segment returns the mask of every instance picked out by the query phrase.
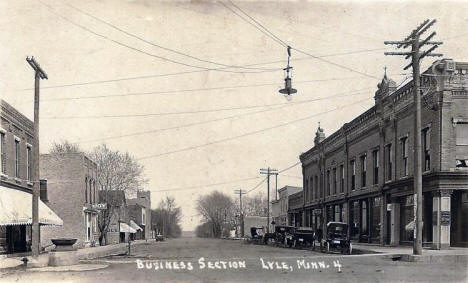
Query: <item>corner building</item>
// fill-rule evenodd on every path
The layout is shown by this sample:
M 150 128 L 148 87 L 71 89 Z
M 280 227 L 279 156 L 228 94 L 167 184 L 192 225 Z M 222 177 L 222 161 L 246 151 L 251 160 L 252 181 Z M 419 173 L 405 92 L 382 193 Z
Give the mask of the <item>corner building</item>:
M 412 79 L 399 86 L 385 75 L 375 93 L 375 105 L 328 137 L 326 137 L 323 129 L 318 127 L 313 148 L 300 155 L 303 173 L 304 200 L 302 215 L 304 226 L 326 229 L 326 223 L 330 221 L 342 221 L 350 224 L 350 237 L 356 241 L 389 245 L 412 244 L 414 235 L 413 141 L 414 137 L 414 119 L 413 86 Z M 421 126 L 422 148 L 421 152 L 423 176 L 423 245 L 440 249 L 452 246 L 468 246 L 468 63 L 444 59 L 433 63 L 421 76 L 422 101 Z

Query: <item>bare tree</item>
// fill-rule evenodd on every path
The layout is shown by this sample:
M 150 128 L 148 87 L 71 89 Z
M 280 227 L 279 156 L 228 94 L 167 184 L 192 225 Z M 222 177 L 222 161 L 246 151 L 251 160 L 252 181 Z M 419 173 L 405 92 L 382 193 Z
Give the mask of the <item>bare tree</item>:
M 222 227 L 227 225 L 231 223 L 235 216 L 235 206 L 232 199 L 225 194 L 218 191 L 215 191 L 210 194 L 202 196 L 197 200 L 197 210 L 201 216 L 205 219 L 205 221 L 210 223 L 213 231 L 213 237 L 220 237 L 222 233 Z
M 107 202 L 107 210 L 101 212 L 99 219 L 100 241 L 105 240 L 111 220 L 117 209 L 121 204 L 120 198 L 113 195 L 119 195 L 111 192 L 120 191 L 120 196 L 124 197 L 133 194 L 147 182 L 143 175 L 144 171 L 144 167 L 133 157 L 129 154 L 111 150 L 104 143 L 94 149 L 90 154 L 91 158 L 96 162 L 98 167 L 97 178 L 97 182 L 100 192 L 100 196 Z
M 80 148 L 78 144 L 75 144 L 70 142 L 66 140 L 62 140 L 61 142 L 54 142 L 49 152 L 52 154 L 74 153 L 78 153 L 83 152 Z
M 152 217 L 151 217 L 153 225 L 152 226 L 157 230 L 156 232 L 160 233 L 168 237 L 179 237 L 182 231 L 180 226 L 181 216 L 181 209 L 177 206 L 173 197 L 167 197 L 160 202 L 157 209 L 152 210 Z
M 255 195 L 251 196 L 246 195 L 248 196 L 243 197 L 243 213 L 244 215 L 255 216 L 267 216 L 267 198 L 263 192 L 260 192 Z

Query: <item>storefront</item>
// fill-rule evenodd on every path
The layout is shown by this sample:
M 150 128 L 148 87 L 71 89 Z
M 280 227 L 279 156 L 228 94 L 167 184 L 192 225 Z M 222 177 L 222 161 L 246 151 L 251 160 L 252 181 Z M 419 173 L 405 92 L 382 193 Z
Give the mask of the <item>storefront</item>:
M 32 194 L 18 190 L 2 186 L 0 186 L 0 253 L 14 253 L 30 251 L 31 245 L 32 204 Z M 49 207 L 40 200 L 39 201 L 39 225 L 44 226 L 49 225 L 62 226 L 63 222 Z

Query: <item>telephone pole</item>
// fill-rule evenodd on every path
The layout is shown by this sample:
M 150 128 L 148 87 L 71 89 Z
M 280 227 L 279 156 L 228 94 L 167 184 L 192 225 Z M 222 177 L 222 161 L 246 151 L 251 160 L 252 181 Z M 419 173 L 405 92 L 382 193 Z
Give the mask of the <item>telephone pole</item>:
M 47 75 L 42 69 L 39 64 L 35 61 L 34 57 L 28 58 L 27 56 L 26 60 L 35 72 L 34 106 L 34 137 L 33 158 L 33 171 L 32 178 L 33 182 L 32 207 L 32 255 L 34 257 L 38 257 L 40 250 L 40 244 L 39 211 L 38 213 L 39 199 L 40 184 L 39 180 L 40 178 L 39 167 L 39 101 L 40 79 L 48 79 Z
M 239 195 L 239 215 L 240 229 L 240 233 L 241 237 L 244 237 L 244 219 L 242 205 L 242 195 L 247 193 L 247 192 L 241 189 L 237 190 L 235 190 L 234 193 Z
M 421 99 L 420 76 L 420 62 L 424 57 L 429 56 L 439 57 L 443 54 L 430 53 L 443 43 L 439 41 L 430 41 L 437 33 L 433 32 L 425 39 L 420 42 L 420 36 L 432 26 L 437 20 L 426 20 L 414 30 L 402 41 L 385 41 L 384 44 L 390 44 L 397 45 L 397 48 L 408 48 L 411 44 L 411 51 L 405 52 L 385 52 L 385 55 L 393 55 L 406 56 L 405 59 L 411 58 L 411 63 L 404 68 L 405 70 L 412 66 L 413 74 L 413 100 L 415 109 L 414 130 L 414 147 L 413 151 L 414 157 L 414 203 L 415 207 L 414 230 L 415 238 L 414 236 L 413 255 L 422 255 L 422 231 L 423 227 L 422 216 L 422 157 L 421 134 Z M 423 52 L 419 49 L 426 45 L 433 45 L 427 50 Z
M 260 174 L 264 174 L 267 175 L 267 232 L 269 232 L 270 218 L 270 175 L 273 175 L 278 173 L 278 171 L 277 169 L 273 169 L 269 167 L 266 169 L 260 169 Z

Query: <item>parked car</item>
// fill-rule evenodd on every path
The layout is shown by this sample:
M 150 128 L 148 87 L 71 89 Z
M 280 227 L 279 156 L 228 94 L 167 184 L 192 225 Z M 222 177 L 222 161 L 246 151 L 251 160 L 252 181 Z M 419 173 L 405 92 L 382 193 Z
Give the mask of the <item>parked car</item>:
M 272 233 L 266 233 L 264 238 L 264 242 L 267 243 L 273 241 L 277 244 L 282 244 L 289 247 L 292 247 L 293 243 L 293 236 L 296 229 L 297 228 L 293 226 L 277 225 L 275 227 L 275 231 Z
M 315 232 L 312 228 L 306 227 L 300 227 L 296 229 L 294 234 L 293 235 L 293 246 L 296 247 L 314 247 L 315 245 Z
M 329 222 L 327 225 L 327 232 L 325 238 L 322 240 L 321 249 L 322 252 L 329 252 L 333 250 L 339 250 L 342 254 L 346 253 L 347 254 L 352 254 L 352 245 L 350 239 L 348 235 L 348 228 L 349 230 L 348 224 L 341 222 Z
M 252 239 L 263 239 L 265 232 L 263 227 L 251 227 L 250 230 L 251 235 Z
M 164 236 L 160 234 L 157 234 L 155 239 L 157 240 L 155 241 L 164 241 Z

